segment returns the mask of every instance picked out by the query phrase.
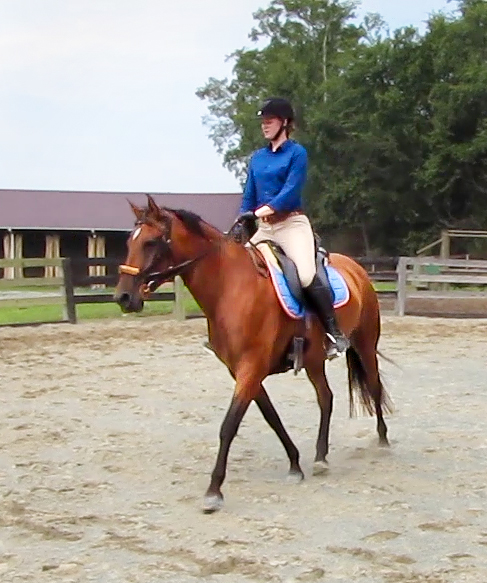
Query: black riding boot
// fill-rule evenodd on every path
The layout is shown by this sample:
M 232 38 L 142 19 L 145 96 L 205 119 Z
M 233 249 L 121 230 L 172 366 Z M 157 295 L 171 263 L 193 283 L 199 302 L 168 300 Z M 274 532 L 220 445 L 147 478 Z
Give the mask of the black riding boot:
M 304 288 L 305 294 L 311 305 L 325 329 L 330 342 L 327 355 L 330 360 L 344 353 L 349 348 L 350 343 L 346 336 L 341 332 L 336 321 L 335 311 L 333 306 L 332 293 L 326 272 L 325 273 L 326 281 L 323 281 L 317 273 L 308 287 Z

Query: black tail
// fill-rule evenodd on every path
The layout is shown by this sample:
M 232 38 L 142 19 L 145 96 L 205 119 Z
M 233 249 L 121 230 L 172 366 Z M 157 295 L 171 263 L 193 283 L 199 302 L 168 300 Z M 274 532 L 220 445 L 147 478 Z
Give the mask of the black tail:
M 383 413 L 392 413 L 393 409 L 391 400 L 378 374 L 378 383 L 376 387 L 369 388 L 367 384 L 367 375 L 359 355 L 352 346 L 346 351 L 346 356 L 348 368 L 349 390 L 349 409 L 350 417 L 354 417 L 358 412 L 356 401 L 357 395 L 359 399 L 361 407 L 363 412 L 373 416 L 375 412 L 375 406 L 376 398 L 380 405 Z

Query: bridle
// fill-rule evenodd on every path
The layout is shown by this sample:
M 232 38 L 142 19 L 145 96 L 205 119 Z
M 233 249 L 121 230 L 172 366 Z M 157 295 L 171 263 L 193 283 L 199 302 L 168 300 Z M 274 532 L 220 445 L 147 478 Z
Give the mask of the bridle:
M 174 254 L 171 245 L 171 238 L 165 239 L 163 230 L 158 226 L 162 236 L 158 242 L 158 247 L 148 268 L 144 269 L 126 264 L 119 265 L 119 273 L 132 276 L 139 279 L 142 287 L 142 294 L 145 296 L 153 292 L 163 283 L 182 273 L 188 268 L 210 253 L 210 252 L 216 245 L 202 253 L 194 258 L 186 260 L 176 264 L 171 265 L 162 271 L 151 271 L 151 268 L 158 259 L 167 258 L 174 261 Z M 138 221 L 135 226 L 141 226 L 146 223 L 143 221 Z M 171 226 L 169 223 L 169 231 Z
M 165 232 L 171 233 L 172 223 L 170 218 L 166 217 L 165 231 L 161 224 L 151 221 L 151 225 L 157 228 L 160 232 L 160 239 L 158 236 L 157 248 L 150 264 L 147 268 L 143 269 L 126 264 L 119 265 L 119 273 L 131 276 L 140 280 L 140 284 L 142 295 L 146 297 L 157 289 L 164 282 L 172 279 L 176 276 L 181 274 L 193 265 L 214 251 L 219 250 L 224 242 L 230 240 L 241 242 L 242 233 L 240 228 L 247 232 L 247 238 L 249 241 L 253 233 L 248 231 L 237 219 L 229 231 L 224 234 L 223 238 L 216 241 L 205 239 L 212 245 L 202 253 L 193 258 L 171 265 L 162 271 L 151 271 L 151 267 L 155 264 L 158 259 L 167 258 L 174 263 L 174 253 L 171 245 L 172 241 L 171 238 L 165 238 Z M 135 227 L 150 223 L 146 220 L 142 219 L 137 221 Z M 254 256 L 251 255 L 252 259 L 255 263 Z

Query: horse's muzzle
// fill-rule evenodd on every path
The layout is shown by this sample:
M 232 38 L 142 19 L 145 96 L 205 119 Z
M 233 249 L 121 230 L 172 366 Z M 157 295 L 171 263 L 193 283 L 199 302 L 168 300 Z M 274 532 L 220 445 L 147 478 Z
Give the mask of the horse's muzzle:
M 130 293 L 126 291 L 122 291 L 124 292 L 115 293 L 114 297 L 114 301 L 119 305 L 124 313 L 138 312 L 142 311 L 144 304 L 143 299 L 139 296 L 135 297 Z

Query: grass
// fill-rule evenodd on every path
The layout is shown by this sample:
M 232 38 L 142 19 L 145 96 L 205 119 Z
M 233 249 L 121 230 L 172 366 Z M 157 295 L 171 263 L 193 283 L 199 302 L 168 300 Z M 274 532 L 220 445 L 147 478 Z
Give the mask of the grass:
M 1 292 L 8 292 L 12 291 L 25 292 L 33 291 L 38 292 L 60 292 L 61 287 L 59 286 L 44 285 L 40 284 L 35 286 L 34 285 L 22 286 L 11 285 L 7 285 L 7 280 L 2 280 L 2 285 L 0 289 Z M 43 281 L 40 278 L 39 281 Z
M 53 297 L 49 298 L 37 298 L 6 300 L 0 300 L 0 325 L 48 322 L 55 322 L 63 319 L 63 307 L 61 297 Z M 78 321 L 109 318 L 114 319 L 120 319 L 124 316 L 119 307 L 114 302 L 98 304 L 81 304 L 76 307 Z M 143 311 L 139 314 L 130 315 L 131 318 L 141 318 L 158 315 L 170 314 L 173 310 L 173 302 L 164 302 L 152 301 L 146 303 Z M 185 298 L 185 309 L 188 314 L 200 313 L 200 309 L 188 291 Z M 396 289 L 396 282 L 376 282 L 374 286 L 376 290 L 391 291 Z M 97 293 L 92 290 L 79 288 L 75 293 Z M 109 293 L 114 290 L 108 289 L 98 290 L 103 293 Z M 56 291 L 60 288 L 54 288 L 48 291 Z M 27 291 L 27 288 L 22 288 L 22 291 Z M 47 291 L 47 287 L 42 290 Z M 34 290 L 39 291 L 38 287 Z
M 56 322 L 62 320 L 64 311 L 63 300 L 61 296 L 51 297 L 0 299 L 0 325 L 48 322 Z M 151 301 L 145 303 L 144 310 L 140 313 L 127 316 L 122 313 L 118 305 L 112 301 L 108 303 L 84 304 L 77 305 L 76 310 L 78 321 L 109 318 L 114 319 L 120 319 L 124 317 L 136 318 L 170 314 L 173 310 L 173 302 Z M 2 288 L 2 292 L 16 291 L 59 292 L 59 287 L 46 286 L 18 287 L 13 286 L 9 288 Z M 186 313 L 191 314 L 200 313 L 200 309 L 191 295 L 187 291 L 184 301 Z M 75 294 L 112 294 L 115 289 L 108 287 L 100 289 L 76 288 Z M 172 291 L 172 284 L 162 285 L 159 291 Z
M 376 291 L 394 291 L 398 288 L 396 282 L 392 281 L 393 282 L 373 282 L 373 286 Z
M 0 325 L 19 323 L 55 322 L 63 319 L 63 304 L 57 303 L 39 304 L 43 300 L 31 299 L 30 303 L 19 306 L 9 305 L 4 307 L 0 301 Z M 120 319 L 124 316 L 118 305 L 113 302 L 97 304 L 81 304 L 76 307 L 78 321 L 108 318 Z M 144 317 L 169 314 L 173 311 L 173 302 L 150 301 L 145 303 L 144 309 L 141 313 L 128 316 L 130 317 Z M 188 314 L 199 313 L 200 309 L 192 297 L 185 297 L 185 309 Z

